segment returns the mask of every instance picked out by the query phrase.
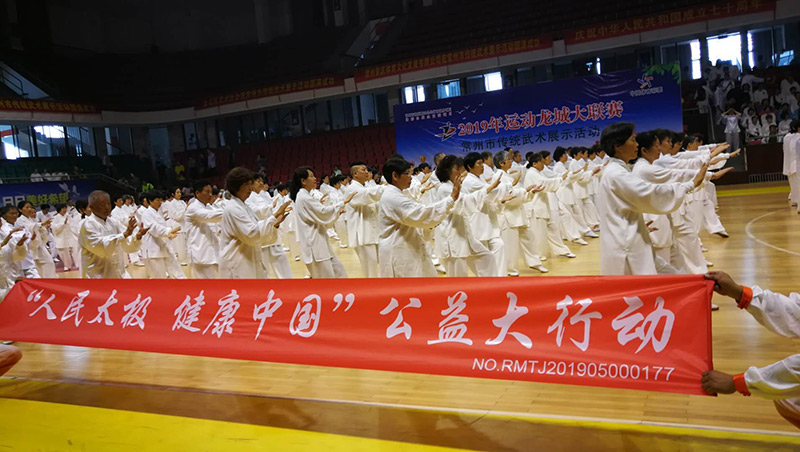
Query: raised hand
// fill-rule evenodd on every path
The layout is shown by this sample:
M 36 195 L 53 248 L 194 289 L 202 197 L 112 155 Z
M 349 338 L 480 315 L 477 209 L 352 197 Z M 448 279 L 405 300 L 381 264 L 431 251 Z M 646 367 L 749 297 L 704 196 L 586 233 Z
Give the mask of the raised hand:
M 136 236 L 137 240 L 141 240 L 144 235 L 148 232 L 150 228 L 144 228 L 143 224 L 139 224 L 139 229 Z
M 718 179 L 722 177 L 733 170 L 732 166 L 724 169 L 714 173 L 711 177 L 712 181 Z
M 356 196 L 357 192 L 353 191 L 355 192 L 351 192 L 344 200 L 344 204 L 347 204 Z
M 693 183 L 695 188 L 699 187 L 703 182 L 705 178 L 708 167 L 708 163 L 707 163 L 703 165 L 694 178 Z
M 290 205 L 290 201 L 286 201 L 281 207 L 280 206 L 274 214 L 275 217 L 277 218 L 281 216 L 286 212 Z

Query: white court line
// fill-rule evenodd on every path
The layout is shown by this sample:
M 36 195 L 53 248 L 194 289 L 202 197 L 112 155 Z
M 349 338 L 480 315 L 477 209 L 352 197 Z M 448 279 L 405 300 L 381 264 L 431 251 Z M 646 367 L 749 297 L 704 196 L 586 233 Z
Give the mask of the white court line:
M 800 253 L 782 248 L 775 246 L 756 237 L 752 234 L 751 230 L 751 226 L 756 222 L 761 219 L 779 212 L 785 211 L 785 209 L 781 209 L 771 212 L 767 213 L 755 218 L 746 224 L 745 228 L 745 232 L 748 237 L 753 240 L 767 247 L 786 253 L 794 255 L 800 257 Z

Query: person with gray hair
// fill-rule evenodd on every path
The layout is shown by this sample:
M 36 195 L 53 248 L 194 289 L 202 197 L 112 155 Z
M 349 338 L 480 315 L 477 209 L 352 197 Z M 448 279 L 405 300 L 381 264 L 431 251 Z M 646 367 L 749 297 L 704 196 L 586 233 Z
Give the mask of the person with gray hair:
M 89 194 L 88 202 L 92 212 L 90 216 L 85 219 L 80 230 L 79 241 L 81 252 L 81 273 L 83 278 L 105 279 L 116 278 L 131 278 L 125 269 L 123 253 L 133 253 L 138 251 L 141 245 L 141 239 L 149 230 L 140 225 L 137 234 L 133 233 L 137 225 L 135 218 L 132 214 L 125 225 L 110 216 L 111 210 L 111 203 L 109 193 L 100 190 L 96 190 Z

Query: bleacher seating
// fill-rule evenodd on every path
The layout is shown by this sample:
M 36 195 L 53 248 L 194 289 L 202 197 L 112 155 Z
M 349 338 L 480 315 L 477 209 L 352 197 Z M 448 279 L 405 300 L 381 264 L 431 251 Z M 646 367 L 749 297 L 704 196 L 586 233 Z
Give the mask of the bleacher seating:
M 364 161 L 367 165 L 381 167 L 387 158 L 396 152 L 394 127 L 381 125 L 329 132 L 296 138 L 292 138 L 245 144 L 229 150 L 216 150 L 217 176 L 208 180 L 223 188 L 225 175 L 229 169 L 229 153 L 234 153 L 235 166 L 243 166 L 255 171 L 258 167 L 257 160 L 260 155 L 266 159 L 266 174 L 271 184 L 289 181 L 294 170 L 301 166 L 311 166 L 318 178 L 324 174 L 331 174 L 335 164 L 345 173 L 349 170 L 349 164 L 354 161 Z M 184 153 L 174 158 L 182 161 L 188 158 L 188 154 Z
M 26 183 L 31 174 L 37 169 L 40 173 L 47 173 L 64 172 L 68 174 L 73 174 L 76 167 L 84 174 L 90 174 L 105 173 L 100 159 L 95 157 L 41 157 L 39 158 L 26 158 L 14 160 L 3 160 L 0 166 L 0 179 L 7 183 Z

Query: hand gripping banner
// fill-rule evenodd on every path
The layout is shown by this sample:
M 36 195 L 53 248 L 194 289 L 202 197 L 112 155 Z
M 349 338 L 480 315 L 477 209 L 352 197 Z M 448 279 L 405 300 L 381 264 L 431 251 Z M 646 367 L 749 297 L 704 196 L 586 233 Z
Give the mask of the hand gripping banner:
M 557 277 L 308 280 L 146 280 L 26 279 L 16 284 L 0 306 L 0 338 L 27 342 L 228 358 L 298 364 L 635 389 L 704 395 L 699 383 L 702 372 L 712 368 L 710 304 L 713 283 L 700 276 L 650 276 L 644 277 Z

